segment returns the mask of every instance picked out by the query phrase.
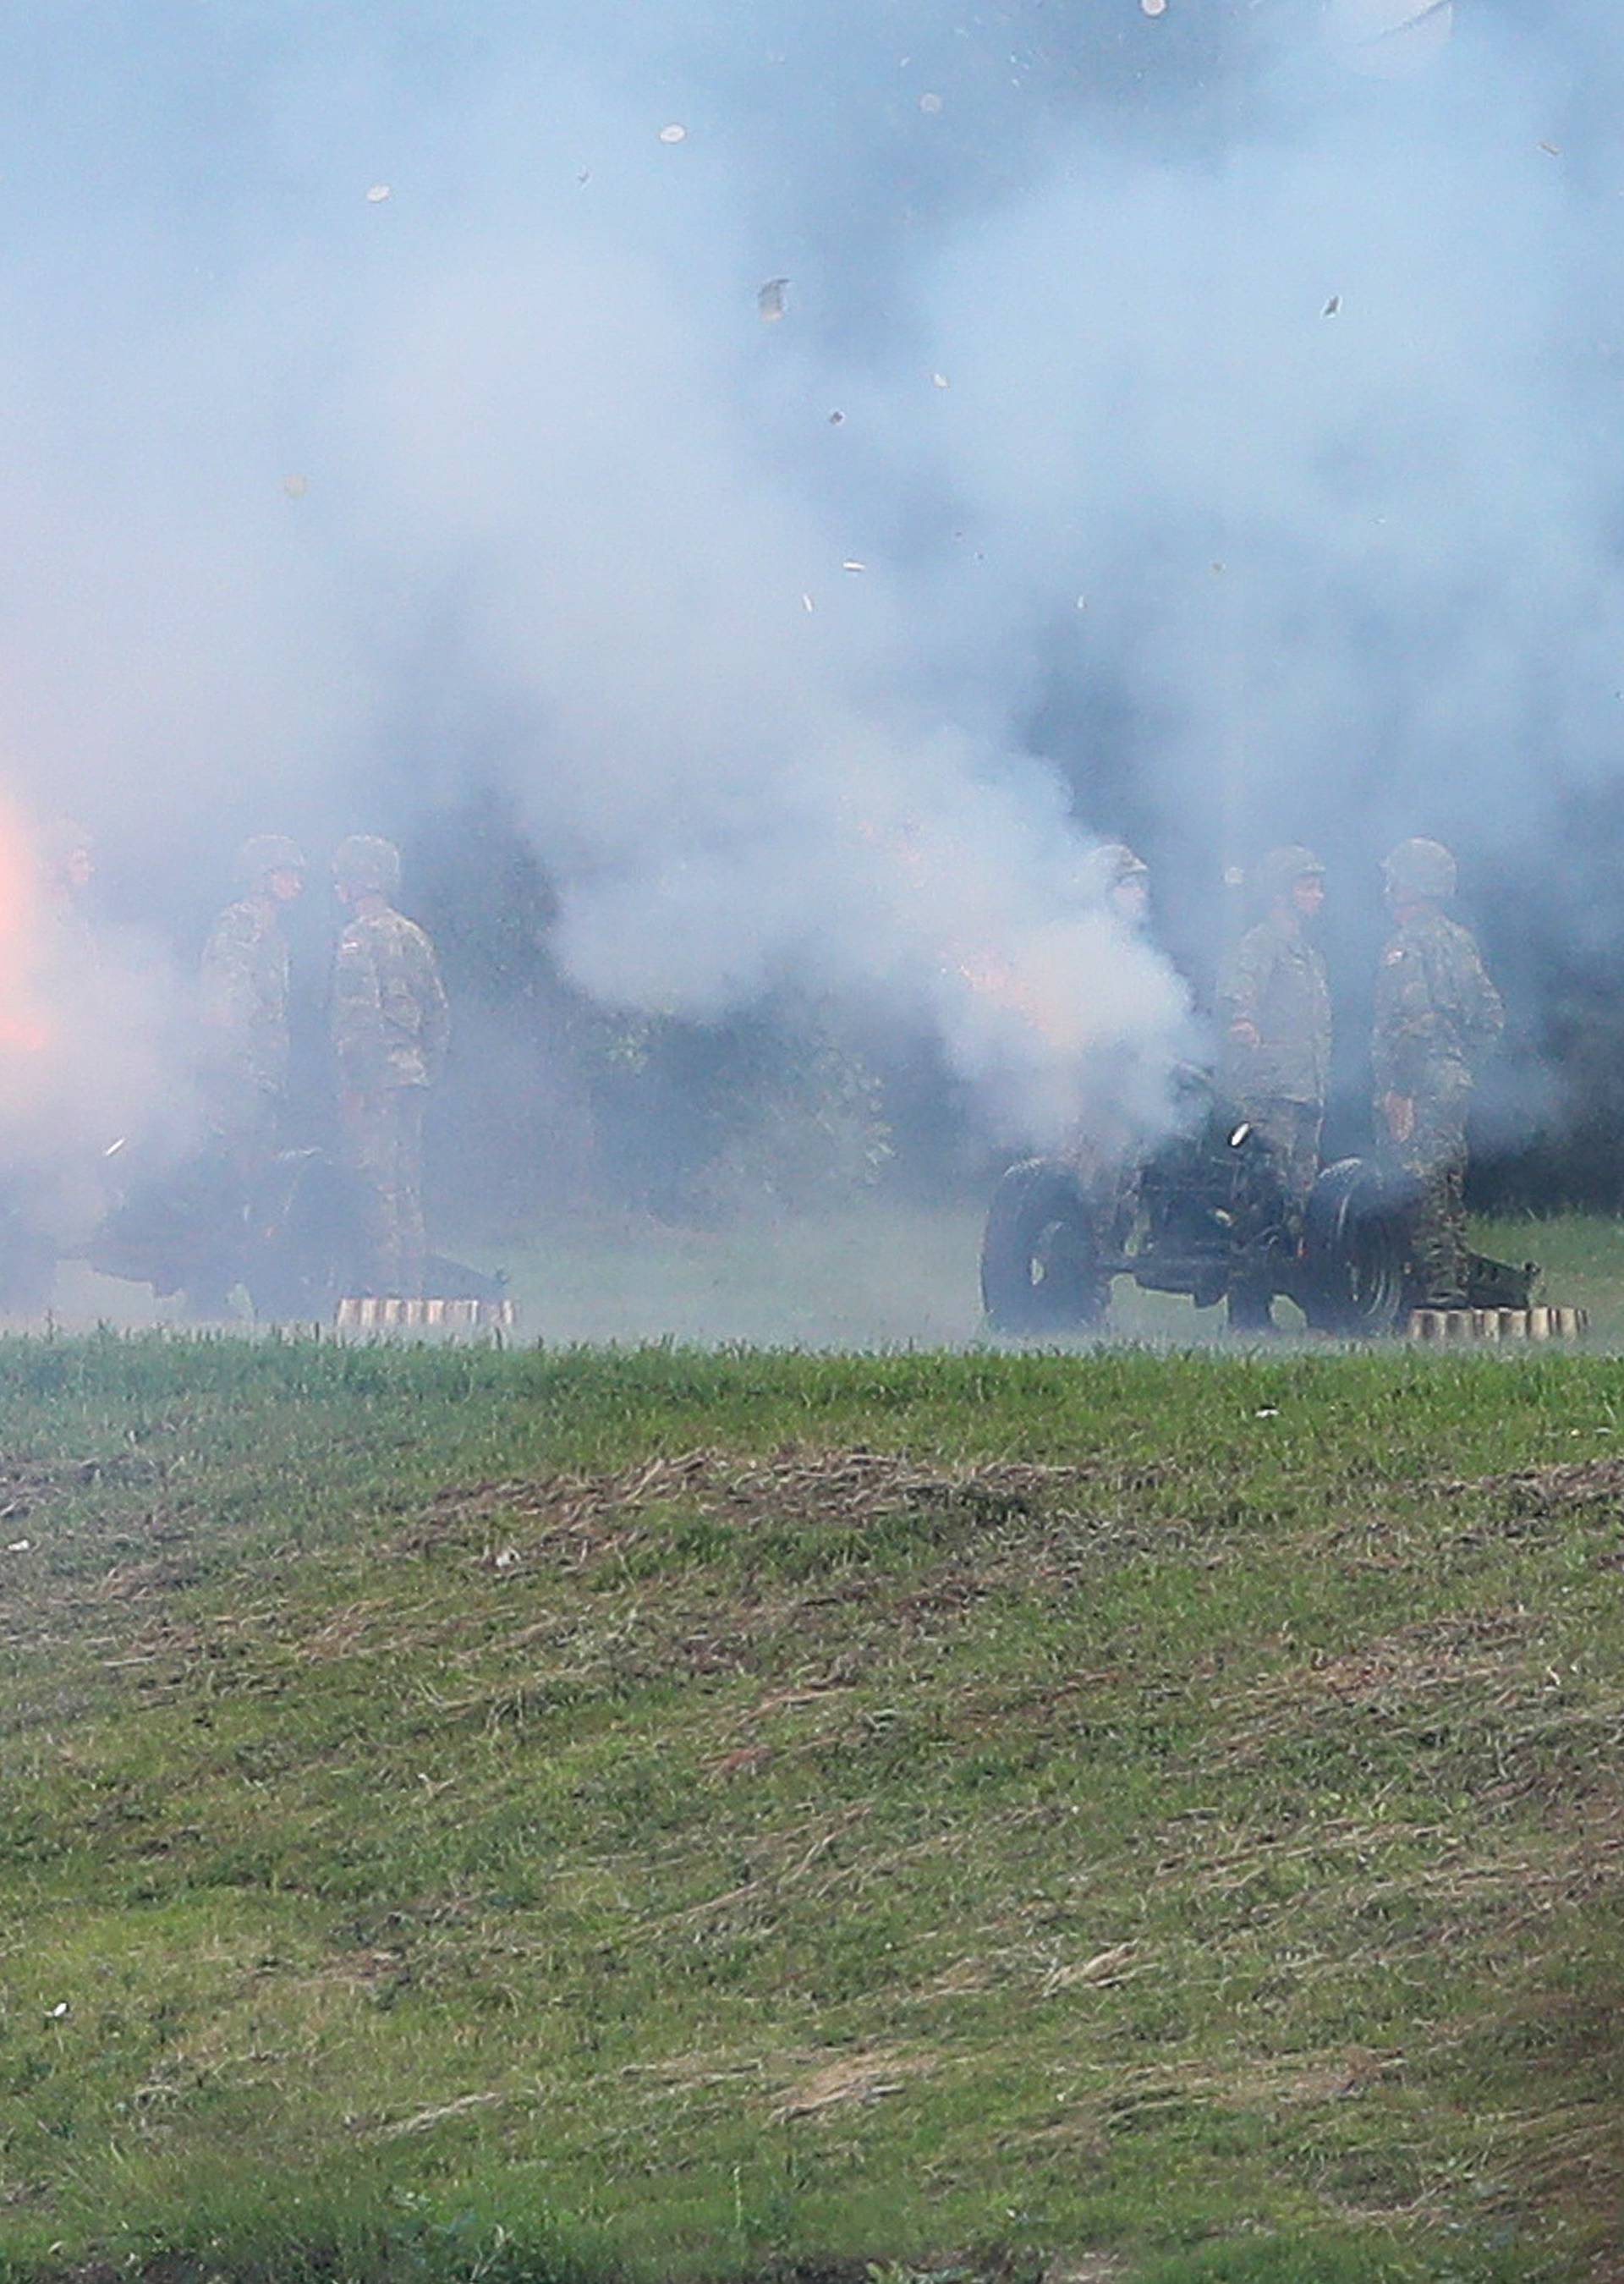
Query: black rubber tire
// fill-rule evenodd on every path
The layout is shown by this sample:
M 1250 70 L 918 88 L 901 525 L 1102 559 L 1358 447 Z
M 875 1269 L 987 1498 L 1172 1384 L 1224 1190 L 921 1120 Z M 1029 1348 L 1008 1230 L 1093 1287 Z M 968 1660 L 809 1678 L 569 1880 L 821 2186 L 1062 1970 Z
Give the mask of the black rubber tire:
M 1051 1161 L 1033 1159 L 1008 1170 L 995 1193 L 987 1220 L 980 1255 L 980 1286 L 984 1310 L 995 1330 L 1024 1336 L 1084 1330 L 1098 1325 L 1109 1301 L 1111 1279 L 1101 1271 L 1099 1238 L 1096 1217 L 1071 1170 Z
M 1409 1218 L 1405 1200 L 1389 1179 L 1367 1161 L 1348 1158 L 1324 1169 L 1317 1178 L 1305 1213 L 1303 1251 L 1297 1297 L 1312 1328 L 1348 1337 L 1378 1337 L 1394 1333 L 1407 1311 L 1410 1289 Z

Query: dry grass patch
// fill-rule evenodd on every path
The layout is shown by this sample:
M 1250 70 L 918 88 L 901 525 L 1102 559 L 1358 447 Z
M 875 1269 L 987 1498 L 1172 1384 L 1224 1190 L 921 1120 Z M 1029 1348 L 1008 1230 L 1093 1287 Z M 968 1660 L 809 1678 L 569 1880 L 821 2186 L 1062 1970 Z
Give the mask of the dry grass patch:
M 521 1558 L 568 1570 L 581 1569 L 636 1542 L 636 1517 L 676 1504 L 743 1531 L 764 1525 L 876 1526 L 920 1513 L 943 1512 L 989 1526 L 1033 1518 L 1066 1497 L 1100 1489 L 1099 1468 L 1001 1461 L 944 1469 L 925 1467 L 903 1455 L 858 1449 L 812 1450 L 787 1446 L 764 1460 L 749 1460 L 720 1450 L 702 1449 L 609 1473 L 557 1474 L 457 1487 L 441 1492 L 418 1526 L 392 1543 L 391 1553 L 416 1554 L 466 1534 L 469 1524 L 529 1522 Z M 1143 1487 L 1141 1478 L 1164 1470 L 1133 1470 L 1134 1482 L 1117 1476 L 1120 1488 Z
M 1496 1686 L 1526 1664 L 1526 1646 L 1541 1622 L 1526 1609 L 1505 1609 L 1422 1622 L 1336 1656 L 1321 1657 L 1261 1685 L 1256 1695 L 1265 1701 L 1275 1693 L 1288 1700 L 1322 1690 L 1348 1703 L 1371 1703 L 1437 1689 L 1466 1686 L 1486 1690 L 1492 1704 Z
M 1481 1494 L 1507 1497 L 1521 1506 L 1535 1511 L 1564 1506 L 1624 1503 L 1624 1458 L 1610 1458 L 1548 1466 L 1472 1478 L 1443 1480 L 1435 1487 L 1445 1495 Z
M 872 2102 L 902 2092 L 910 2080 L 929 2074 L 937 2067 L 937 2057 L 890 2046 L 878 2046 L 822 2061 L 807 2075 L 787 2088 L 769 2114 L 769 2124 L 780 2124 L 849 2104 Z

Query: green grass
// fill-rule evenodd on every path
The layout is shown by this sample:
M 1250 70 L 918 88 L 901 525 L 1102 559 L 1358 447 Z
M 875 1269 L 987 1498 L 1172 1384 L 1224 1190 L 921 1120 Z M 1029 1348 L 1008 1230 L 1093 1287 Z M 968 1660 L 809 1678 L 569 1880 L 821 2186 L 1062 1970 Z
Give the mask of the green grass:
M 713 1231 L 673 1229 L 656 1224 L 560 1227 L 543 1243 L 519 1247 L 504 1255 L 527 1329 L 554 1341 L 653 1340 L 723 1341 L 829 1346 L 968 1343 L 982 1337 L 977 1271 L 982 1211 L 974 1204 L 950 1210 L 910 1210 L 878 1202 L 822 1218 L 760 1219 Z M 1624 1222 L 1567 1215 L 1476 1223 L 1472 1242 L 1500 1259 L 1541 1263 L 1542 1298 L 1590 1310 L 1596 1344 L 1624 1345 Z M 1204 1344 L 1225 1337 L 1222 1309 L 1198 1310 L 1183 1297 L 1139 1292 L 1120 1279 L 1113 1295 L 1112 1330 L 1120 1339 Z M 1282 1302 L 1277 1312 L 1283 1329 L 1300 1322 L 1295 1310 Z
M 1242 2280 L 1578 2277 L 1624 2255 L 1620 1732 L 1624 1732 L 1620 1488 L 1607 1474 L 1460 1490 L 1481 1478 L 1609 1459 L 1623 1433 L 1624 1365 L 1594 1357 L 428 1351 L 113 1337 L 1 1344 L 0 1662 L 0 2275 L 11 2284 L 113 2266 L 159 2279 L 507 2280 L 806 2272 Z

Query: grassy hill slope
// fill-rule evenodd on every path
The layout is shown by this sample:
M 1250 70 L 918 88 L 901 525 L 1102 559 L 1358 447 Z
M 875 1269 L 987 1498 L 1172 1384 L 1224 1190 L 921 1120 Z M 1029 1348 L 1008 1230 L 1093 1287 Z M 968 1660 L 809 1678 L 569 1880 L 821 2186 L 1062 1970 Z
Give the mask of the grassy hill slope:
M 1624 1832 L 1624 1366 L 1601 1359 L 420 1352 L 112 1339 L 0 1345 L 0 2276 L 400 2280 L 810 2272 L 1250 2278 L 1578 2276 L 1624 2259 L 1624 1932 L 1618 1909 Z

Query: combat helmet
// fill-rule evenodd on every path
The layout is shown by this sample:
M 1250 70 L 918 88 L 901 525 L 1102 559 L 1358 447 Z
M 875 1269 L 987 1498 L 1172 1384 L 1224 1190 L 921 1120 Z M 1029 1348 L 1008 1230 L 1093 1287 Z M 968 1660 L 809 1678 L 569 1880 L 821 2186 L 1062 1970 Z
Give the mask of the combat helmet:
M 286 871 L 303 874 L 308 869 L 306 856 L 297 843 L 285 835 L 260 834 L 249 837 L 239 849 L 236 861 L 236 873 L 240 883 L 247 888 L 256 888 L 273 872 Z
M 1446 902 L 1455 896 L 1457 880 L 1456 860 L 1444 845 L 1426 838 L 1410 838 L 1399 844 L 1385 859 L 1382 867 L 1386 890 L 1434 902 Z
M 1323 879 L 1326 868 L 1311 849 L 1300 844 L 1288 844 L 1268 850 L 1255 868 L 1254 881 L 1259 899 L 1269 905 L 1288 896 L 1297 880 L 1308 877 Z
M 372 835 L 350 835 L 341 841 L 332 858 L 334 880 L 352 889 L 393 896 L 400 888 L 401 861 L 399 849 L 389 841 Z

